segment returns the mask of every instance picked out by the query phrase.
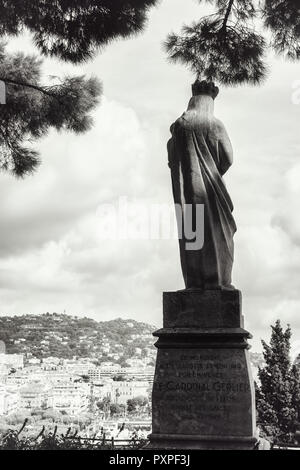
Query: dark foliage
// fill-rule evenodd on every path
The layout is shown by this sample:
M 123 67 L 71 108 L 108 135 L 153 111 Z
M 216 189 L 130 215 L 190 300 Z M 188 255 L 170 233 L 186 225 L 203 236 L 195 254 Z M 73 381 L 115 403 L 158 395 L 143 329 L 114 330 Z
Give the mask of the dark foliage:
M 19 178 L 33 172 L 39 164 L 39 156 L 30 143 L 45 135 L 51 127 L 60 130 L 72 131 L 78 133 L 87 131 L 92 125 L 90 113 L 98 103 L 101 92 L 100 82 L 94 78 L 86 79 L 82 76 L 68 77 L 46 86 L 41 82 L 41 61 L 36 58 L 20 54 L 10 55 L 5 52 L 4 45 L 0 43 L 0 81 L 5 82 L 7 94 L 5 106 L 0 106 L 0 169 L 10 172 Z M 124 38 L 143 30 L 149 8 L 157 3 L 157 0 L 22 0 L 0 0 L 0 38 L 19 35 L 25 30 L 32 33 L 34 42 L 42 54 L 75 63 L 79 63 L 92 57 L 97 50 L 115 39 Z
M 265 41 L 263 37 L 250 30 L 244 26 L 237 26 L 233 27 L 228 25 L 223 29 L 223 22 L 217 17 L 205 18 L 198 23 L 190 27 L 184 27 L 183 32 L 183 36 L 178 36 L 174 34 L 170 34 L 166 43 L 166 48 L 169 54 L 170 59 L 174 61 L 179 61 L 189 66 L 198 77 L 202 75 L 207 79 L 214 80 L 226 85 L 248 82 L 255 84 L 259 84 L 266 74 L 266 67 L 262 59 L 265 47 Z
M 298 0 L 266 0 L 262 2 L 255 0 L 206 0 L 216 7 L 217 11 L 212 15 L 203 18 L 191 26 L 183 26 L 182 35 L 170 34 L 164 44 L 169 57 L 174 62 L 179 61 L 186 65 L 199 77 L 217 81 L 222 84 L 233 85 L 248 83 L 256 85 L 262 82 L 267 74 L 268 68 L 265 62 L 265 56 L 269 45 L 278 52 L 283 53 L 289 58 L 298 59 L 300 55 L 300 6 Z M 263 20 L 265 25 L 272 33 L 272 43 L 268 44 L 262 34 L 256 30 L 254 20 Z
M 76 63 L 91 58 L 98 48 L 106 45 L 111 41 L 118 38 L 124 38 L 141 31 L 145 25 L 148 9 L 156 4 L 158 0 L 34 0 L 0 0 L 0 36 L 7 35 L 17 35 L 25 28 L 33 34 L 34 41 L 43 55 L 53 56 Z
M 45 434 L 43 429 L 36 438 L 22 436 L 20 431 L 10 430 L 2 436 L 0 436 L 0 450 L 92 450 L 105 450 L 112 449 L 112 443 L 103 441 L 84 440 L 76 437 L 72 437 L 69 432 L 65 435 L 57 435 L 57 427 L 55 427 L 53 432 Z
M 45 433 L 44 427 L 36 437 L 27 437 L 22 434 L 27 424 L 26 420 L 19 431 L 11 430 L 0 436 L 0 450 L 112 450 L 114 447 L 114 439 L 105 439 L 105 435 L 100 439 L 82 439 L 76 432 L 73 435 L 70 428 L 65 434 L 58 434 L 57 430 L 57 426 L 55 426 L 53 432 Z M 133 437 L 126 446 L 124 445 L 123 449 L 142 449 L 147 444 L 147 440 L 141 440 Z M 122 446 L 117 448 L 122 451 Z
M 112 351 L 120 354 L 119 364 L 125 365 L 126 360 L 133 356 L 136 347 L 141 349 L 153 347 L 152 333 L 156 328 L 145 323 L 120 319 L 104 322 L 99 322 L 86 318 L 77 318 L 67 315 L 59 314 L 47 315 L 25 315 L 12 317 L 0 316 L 0 340 L 5 341 L 8 354 L 31 354 L 35 357 L 40 359 L 52 356 L 69 359 L 75 356 L 92 358 L 100 363 L 111 359 L 103 353 L 103 345 L 104 339 L 110 343 Z M 133 343 L 128 342 L 133 334 L 137 336 Z M 19 339 L 26 339 L 24 343 L 19 343 Z M 48 338 L 49 344 L 41 343 Z M 69 338 L 65 342 L 63 338 Z
M 260 386 L 257 387 L 256 395 L 257 403 L 258 421 L 265 435 L 276 442 L 276 438 L 281 442 L 293 442 L 295 433 L 300 419 L 300 379 L 298 369 L 291 363 L 290 356 L 290 348 L 291 330 L 289 326 L 284 332 L 279 320 L 272 328 L 270 346 L 263 341 L 265 367 L 259 369 Z
M 300 59 L 300 4 L 299 0 L 266 0 L 263 12 L 265 25 L 272 31 L 272 47 L 278 52 L 284 54 L 289 58 L 293 60 Z
M 42 86 L 41 81 L 41 61 L 35 57 L 19 53 L 12 55 L 5 53 L 4 46 L 0 46 L 1 55 L 0 66 L 0 79 L 6 83 L 6 105 L 0 107 L 0 169 L 11 172 L 16 176 L 21 177 L 35 170 L 39 162 L 38 153 L 32 149 L 31 142 L 47 134 L 50 127 L 60 130 L 72 131 L 78 133 L 87 131 L 92 123 L 90 113 L 97 104 L 101 93 L 101 84 L 96 78 L 86 79 L 82 76 L 68 77 L 50 86 Z

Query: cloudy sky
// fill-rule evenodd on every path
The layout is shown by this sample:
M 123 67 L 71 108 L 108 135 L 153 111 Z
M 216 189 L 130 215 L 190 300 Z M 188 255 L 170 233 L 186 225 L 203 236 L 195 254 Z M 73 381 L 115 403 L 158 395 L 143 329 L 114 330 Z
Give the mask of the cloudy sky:
M 195 78 L 180 65 L 175 66 L 167 62 L 161 45 L 169 31 L 179 31 L 183 22 L 188 24 L 204 14 L 208 8 L 199 6 L 195 0 L 163 0 L 160 6 L 151 12 L 145 33 L 130 40 L 114 43 L 84 67 L 76 67 L 46 60 L 44 66 L 45 74 L 84 73 L 98 76 L 104 83 L 104 97 L 94 116 L 95 124 L 93 130 L 82 136 L 52 132 L 37 145 L 42 155 L 43 163 L 36 175 L 21 181 L 0 173 L 0 315 L 61 311 L 105 320 L 121 317 L 145 321 L 160 327 L 162 318 L 161 292 L 183 288 L 176 240 L 108 240 L 103 237 L 101 209 L 105 203 L 117 207 L 120 196 L 132 203 L 138 201 L 148 207 L 153 203 L 172 204 L 172 198 L 166 150 L 170 124 L 185 110 L 190 96 L 190 85 Z M 269 326 L 279 318 L 293 327 L 293 350 L 300 353 L 300 222 L 298 215 L 300 206 L 300 151 L 299 128 L 300 106 L 293 86 L 300 86 L 300 64 L 290 64 L 271 56 L 269 60 L 271 71 L 268 81 L 259 88 L 243 87 L 222 90 L 215 103 L 215 114 L 225 123 L 234 147 L 235 161 L 225 180 L 235 205 L 234 213 L 238 228 L 235 243 L 234 285 L 243 292 L 243 307 L 247 328 L 254 334 L 253 349 L 259 351 L 261 338 L 269 339 Z M 30 38 L 26 37 L 9 43 L 10 50 L 34 51 Z

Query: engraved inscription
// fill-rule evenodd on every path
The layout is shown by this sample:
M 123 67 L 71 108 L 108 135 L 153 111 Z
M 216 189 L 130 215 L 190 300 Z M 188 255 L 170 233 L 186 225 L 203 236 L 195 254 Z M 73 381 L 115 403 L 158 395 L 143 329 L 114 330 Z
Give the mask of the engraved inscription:
M 160 432 L 163 432 L 164 422 L 169 429 L 173 426 L 176 433 L 186 433 L 190 434 L 208 432 L 212 435 L 220 433 L 225 427 L 232 428 L 232 436 L 245 428 L 245 422 L 241 423 L 241 416 L 247 419 L 247 412 L 249 408 L 249 424 L 251 409 L 251 392 L 245 352 L 228 350 L 224 349 L 196 353 L 192 350 L 185 350 L 184 354 L 179 350 L 160 351 L 158 357 L 153 392 L 155 406 L 154 411 L 154 422 L 160 423 Z

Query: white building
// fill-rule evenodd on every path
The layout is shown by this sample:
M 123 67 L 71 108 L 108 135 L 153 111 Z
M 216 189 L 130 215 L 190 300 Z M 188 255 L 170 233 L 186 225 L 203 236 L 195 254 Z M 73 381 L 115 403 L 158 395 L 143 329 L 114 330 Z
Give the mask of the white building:
M 117 364 L 115 364 L 109 361 L 105 362 L 103 362 L 100 367 L 100 372 L 102 377 L 110 377 L 113 375 L 119 374 L 121 370 L 121 367 Z
M 4 364 L 0 364 L 0 383 L 4 383 L 7 376 L 8 376 L 9 370 L 7 366 L 7 365 Z
M 112 386 L 113 380 L 108 378 L 105 379 L 98 382 L 95 382 L 92 386 L 93 396 L 99 400 L 99 401 L 103 400 L 107 398 L 111 401 L 113 401 L 112 390 Z
M 2 387 L 4 386 L 0 387 L 0 416 L 3 415 L 8 415 L 17 412 L 19 408 L 20 404 L 20 396 L 18 392 L 10 389 L 9 387 Z
M 140 381 L 148 381 L 149 385 L 153 383 L 155 368 L 151 366 L 152 367 L 130 367 L 122 368 L 119 374 L 123 376 L 127 379 L 134 379 Z
M 39 365 L 41 362 L 41 360 L 34 357 L 35 358 L 31 358 L 27 360 L 28 364 L 33 365 Z
M 135 398 L 139 396 L 143 396 L 148 397 L 150 389 L 148 381 L 115 381 L 111 383 L 112 393 L 112 398 L 115 403 L 122 404 L 126 405 L 127 401 L 131 399 Z
M 26 409 L 43 408 L 47 408 L 48 406 L 49 385 L 44 384 L 40 382 L 32 382 L 20 388 L 19 392 L 20 394 L 20 404 L 21 408 Z
M 22 369 L 24 366 L 24 358 L 23 354 L 2 354 L 4 353 L 0 354 L 0 364 L 2 364 L 6 365 L 11 368 L 20 369 Z
M 88 375 L 91 381 L 93 382 L 97 382 L 101 380 L 101 369 L 98 367 L 94 367 L 96 368 L 90 369 L 88 371 Z
M 106 363 L 102 363 L 101 366 L 88 371 L 88 374 L 92 381 L 97 381 L 107 377 L 108 378 L 112 378 L 115 376 L 123 376 L 127 380 L 133 379 L 141 381 L 148 381 L 151 385 L 153 382 L 155 368 L 151 366 L 144 367 L 146 365 L 141 366 L 129 367 L 122 367 L 119 365 L 108 362 Z
M 21 371 L 20 371 L 13 374 L 11 374 L 7 377 L 6 382 L 8 386 L 15 387 L 19 387 L 26 384 L 29 380 L 28 376 Z
M 55 385 L 54 386 L 49 397 L 49 406 L 60 411 L 64 411 L 71 415 L 77 415 L 87 410 L 89 404 L 90 388 L 88 384 L 79 382 L 75 383 L 69 382 L 63 382 Z
M 96 367 L 93 363 L 89 362 L 85 363 L 77 362 L 73 363 L 65 363 L 64 366 L 65 370 L 69 373 L 75 375 L 80 375 L 80 376 L 84 375 L 88 375 L 88 371 L 95 369 Z

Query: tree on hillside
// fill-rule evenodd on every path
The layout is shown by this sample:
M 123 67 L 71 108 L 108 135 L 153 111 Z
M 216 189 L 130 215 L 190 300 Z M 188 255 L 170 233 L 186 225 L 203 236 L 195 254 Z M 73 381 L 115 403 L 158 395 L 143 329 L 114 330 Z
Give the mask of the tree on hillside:
M 102 400 L 97 402 L 96 404 L 99 410 L 103 411 L 107 411 L 110 408 L 111 400 L 109 397 L 104 397 Z
M 126 379 L 127 378 L 123 375 L 119 374 L 113 377 L 113 381 L 119 382 L 121 381 L 125 381 Z
M 127 409 L 129 413 L 134 413 L 144 408 L 148 405 L 148 398 L 144 396 L 138 396 L 127 400 Z
M 256 391 L 258 423 L 264 434 L 273 440 L 277 439 L 282 442 L 288 442 L 293 441 L 293 435 L 300 420 L 300 377 L 297 367 L 291 363 L 290 354 L 290 348 L 291 330 L 289 326 L 284 332 L 279 319 L 272 328 L 272 332 L 269 346 L 266 342 L 262 341 L 264 352 L 265 367 L 259 369 L 258 375 L 260 383 Z
M 111 416 L 120 415 L 122 414 L 123 415 L 125 410 L 125 406 L 121 404 L 113 403 L 110 406 L 110 412 Z
M 236 85 L 245 83 L 258 84 L 262 82 L 267 75 L 268 69 L 265 60 L 265 55 L 269 48 L 286 57 L 293 60 L 300 59 L 300 5 L 299 0 L 204 0 L 216 6 L 215 13 L 204 17 L 190 26 L 184 26 L 181 35 L 170 33 L 166 41 L 165 47 L 171 61 L 180 62 L 188 66 L 197 76 L 227 85 Z M 269 42 L 262 33 L 262 29 L 272 37 Z M 205 2 L 202 0 L 198 0 L 200 4 Z
M 16 176 L 21 177 L 33 172 L 39 164 L 39 155 L 28 143 L 45 135 L 51 127 L 56 129 L 79 133 L 87 131 L 92 125 L 90 114 L 98 103 L 101 92 L 101 85 L 98 79 L 94 78 L 87 79 L 83 76 L 72 76 L 45 81 L 42 77 L 42 63 L 39 58 L 18 53 L 10 55 L 5 49 L 3 41 L 0 45 L 0 82 L 4 82 L 6 89 L 6 105 L 0 106 L 0 169 L 10 172 Z M 76 0 L 21 0 L 0 0 L 0 38 L 17 36 L 25 30 L 30 33 L 37 48 L 43 56 L 52 57 L 77 64 L 93 57 L 97 51 L 115 39 L 128 37 L 141 31 L 145 24 L 149 8 L 157 3 L 157 0 Z

